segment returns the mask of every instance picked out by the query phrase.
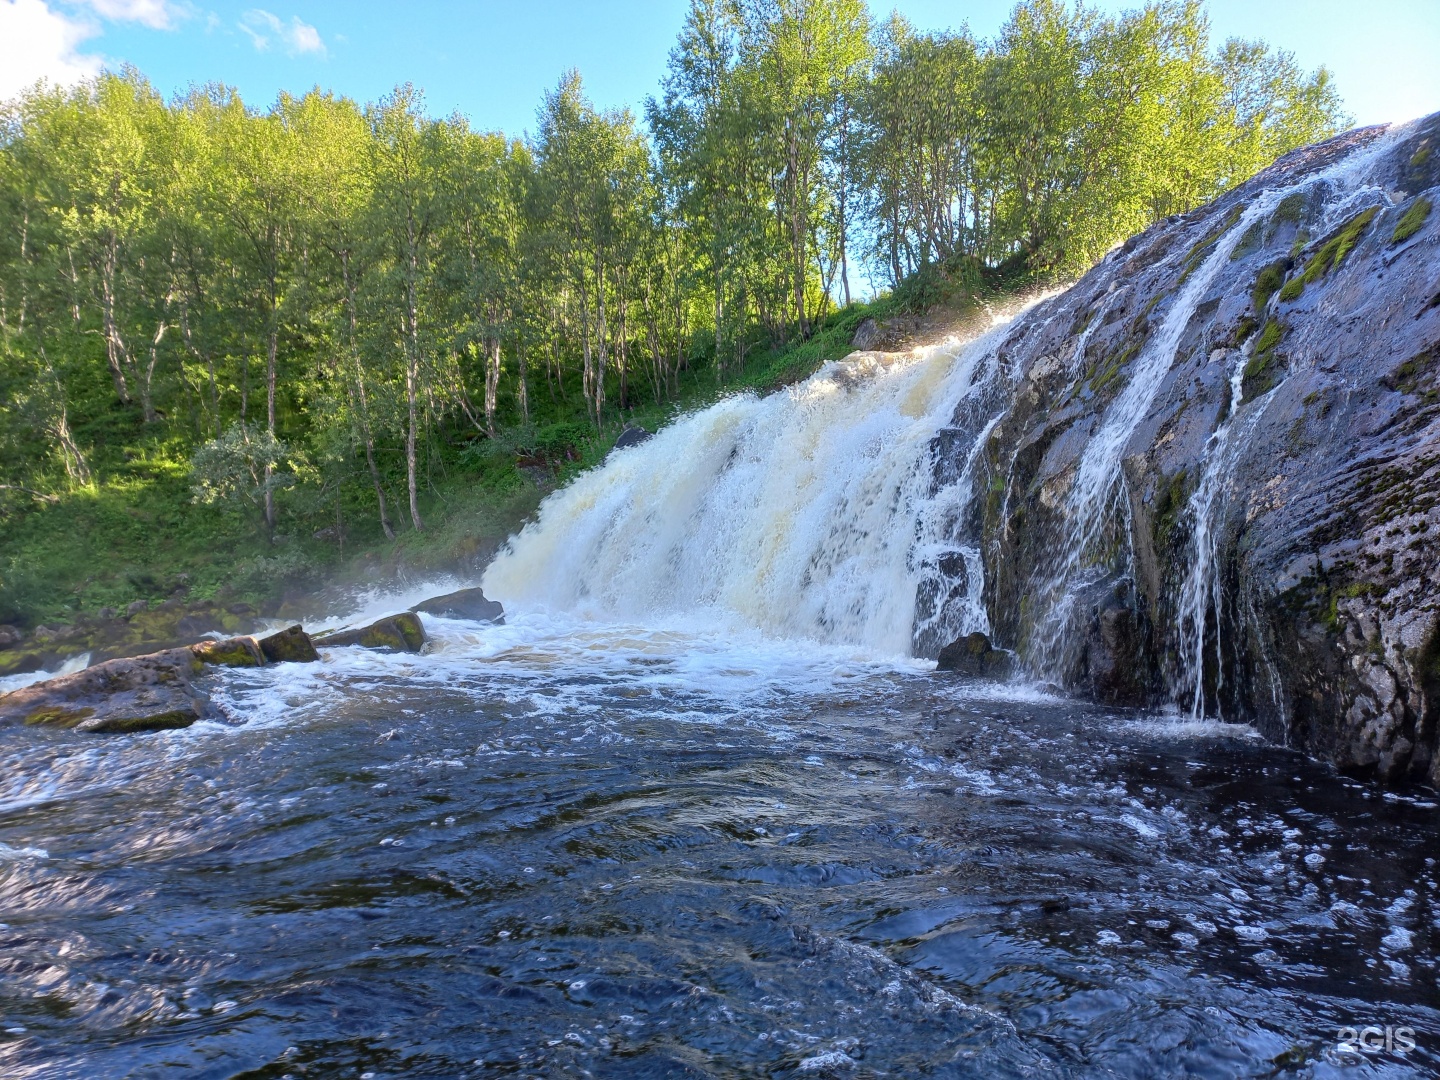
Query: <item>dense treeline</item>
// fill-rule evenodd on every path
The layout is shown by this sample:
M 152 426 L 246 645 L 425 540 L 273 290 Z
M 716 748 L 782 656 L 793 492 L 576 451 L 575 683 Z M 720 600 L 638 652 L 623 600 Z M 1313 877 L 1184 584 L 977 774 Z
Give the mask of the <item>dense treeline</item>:
M 1160 2 L 1115 18 L 1050 0 L 1023 2 L 994 40 L 916 30 L 897 16 L 874 26 L 861 0 L 693 0 L 662 87 L 642 115 L 594 108 L 573 72 L 546 96 L 529 139 L 474 131 L 462 117 L 432 118 L 409 86 L 368 107 L 317 90 L 257 111 L 228 88 L 207 85 L 168 103 L 133 69 L 66 89 L 40 88 L 3 107 L 0 159 L 0 496 L 87 490 L 110 481 L 127 456 L 170 462 L 199 499 L 244 507 L 271 533 L 283 514 L 331 521 L 342 497 L 366 506 L 377 530 L 421 529 L 428 461 L 458 444 L 532 453 L 558 426 L 612 422 L 637 403 L 674 400 L 684 376 L 724 386 L 743 374 L 754 351 L 806 339 L 867 280 L 892 285 L 919 273 L 1071 275 L 1135 229 L 1213 197 L 1288 149 L 1330 134 L 1343 119 L 1326 71 L 1303 74 L 1286 54 L 1236 40 L 1214 48 L 1199 4 Z

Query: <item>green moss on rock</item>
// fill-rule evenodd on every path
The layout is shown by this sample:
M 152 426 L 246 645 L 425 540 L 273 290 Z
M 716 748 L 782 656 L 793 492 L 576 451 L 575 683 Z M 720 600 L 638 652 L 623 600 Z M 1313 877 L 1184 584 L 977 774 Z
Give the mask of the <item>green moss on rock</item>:
M 1253 349 L 1251 358 L 1245 367 L 1242 378 L 1242 400 L 1248 401 L 1268 391 L 1279 382 L 1277 347 L 1283 338 L 1286 328 L 1279 320 L 1269 319 L 1262 329 Z
M 1284 286 L 1286 267 L 1284 260 L 1266 265 L 1259 273 L 1252 294 L 1252 302 L 1256 316 L 1262 316 L 1271 297 Z
M 412 612 L 405 612 L 378 620 L 366 627 L 352 629 L 348 628 L 317 636 L 314 640 L 320 647 L 347 647 L 356 646 L 373 649 L 409 652 L 420 652 L 428 638 L 417 615 Z
M 1402 243 L 1418 232 L 1430 215 L 1432 208 L 1431 199 L 1421 195 L 1410 207 L 1397 223 L 1392 234 L 1391 245 L 1397 245 Z
M 310 638 L 303 630 L 301 626 L 297 624 L 259 640 L 258 644 L 266 661 L 270 663 L 287 662 L 309 662 L 318 661 L 319 657 Z
M 1301 273 L 1284 284 L 1279 293 L 1281 301 L 1290 302 L 1299 298 L 1306 286 L 1319 280 L 1341 264 L 1379 212 L 1379 207 L 1372 207 L 1352 217 L 1331 235 L 1316 251 L 1307 262 Z
M 217 666 L 240 667 L 261 667 L 265 662 L 265 655 L 255 640 L 249 637 L 236 637 L 227 639 L 202 641 L 190 647 L 199 662 Z

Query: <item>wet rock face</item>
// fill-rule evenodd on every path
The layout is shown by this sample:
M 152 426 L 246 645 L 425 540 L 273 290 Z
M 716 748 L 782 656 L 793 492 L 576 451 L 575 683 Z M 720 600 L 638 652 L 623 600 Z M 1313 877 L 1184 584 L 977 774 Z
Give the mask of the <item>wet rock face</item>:
M 301 626 L 297 624 L 258 640 L 258 645 L 267 663 L 290 662 L 313 662 L 318 660 L 319 656 L 311 639 Z
M 967 523 L 984 556 L 985 602 L 996 644 L 1016 650 L 1029 670 L 1105 701 L 1177 705 L 1257 725 L 1268 736 L 1359 772 L 1440 782 L 1440 219 L 1439 114 L 1390 133 L 1367 128 L 1293 154 L 1215 203 L 1155 226 L 1112 252 L 1077 284 L 1018 319 L 997 354 L 1003 388 L 993 409 L 966 402 L 954 420 L 955 448 L 935 444 L 937 476 L 967 453 L 989 420 Z M 1084 494 L 1114 435 L 1112 479 L 1088 502 Z
M 986 634 L 976 631 L 955 641 L 941 649 L 937 662 L 937 670 L 956 672 L 976 678 L 999 680 L 1007 678 L 1013 673 L 1013 657 L 1008 653 L 994 648 Z
M 640 426 L 632 426 L 624 429 L 613 444 L 612 451 L 624 449 L 641 444 L 653 437 L 653 433 Z

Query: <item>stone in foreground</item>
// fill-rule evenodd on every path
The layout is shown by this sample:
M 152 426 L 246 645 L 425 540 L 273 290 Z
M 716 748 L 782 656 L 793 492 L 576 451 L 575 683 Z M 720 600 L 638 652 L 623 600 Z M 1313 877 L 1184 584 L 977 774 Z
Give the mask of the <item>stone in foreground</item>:
M 481 588 L 475 587 L 460 590 L 427 600 L 413 607 L 412 611 L 448 618 L 503 623 L 505 611 L 500 603 L 486 598 Z
M 405 612 L 383 618 L 367 626 L 359 628 L 346 628 L 314 636 L 313 644 L 320 647 L 338 647 L 357 646 L 374 649 L 409 652 L 420 652 L 428 638 L 419 617 L 412 612 Z
M 937 671 L 951 671 L 983 679 L 1002 680 L 1008 678 L 1012 673 L 1013 667 L 1011 654 L 993 647 L 987 634 L 976 632 L 960 638 L 946 646 L 940 652 L 937 665 Z
M 0 696 L 0 726 L 8 724 L 57 727 L 94 732 L 134 732 L 187 727 L 208 714 L 208 699 L 190 683 L 191 676 L 200 670 L 201 664 L 190 648 L 179 648 L 138 657 L 110 660 L 70 675 L 61 676 Z
M 290 662 L 313 662 L 319 660 L 319 656 L 311 639 L 303 630 L 301 625 L 297 624 L 258 640 L 258 645 L 267 663 Z

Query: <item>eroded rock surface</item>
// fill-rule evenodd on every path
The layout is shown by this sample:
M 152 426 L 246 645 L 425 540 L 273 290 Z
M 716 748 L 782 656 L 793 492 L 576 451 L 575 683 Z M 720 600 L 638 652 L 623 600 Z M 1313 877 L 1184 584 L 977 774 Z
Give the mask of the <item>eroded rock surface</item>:
M 1131 704 L 1173 702 L 1188 710 L 1255 722 L 1267 736 L 1355 770 L 1440 781 L 1440 252 L 1440 120 L 1440 114 L 1392 132 L 1365 128 L 1292 155 L 1209 206 L 1159 224 L 1114 251 L 1074 286 L 1019 319 L 994 354 L 991 381 L 977 388 L 935 442 L 935 485 L 949 484 L 978 446 L 974 494 L 954 536 L 983 554 L 986 606 L 996 644 L 1017 650 L 1030 671 L 1107 701 Z M 1113 439 L 1114 483 L 1093 484 Z

